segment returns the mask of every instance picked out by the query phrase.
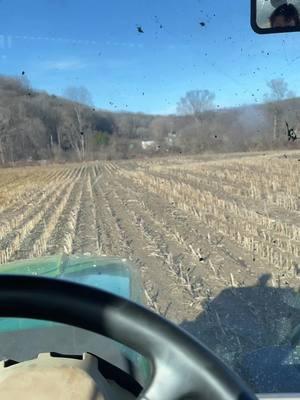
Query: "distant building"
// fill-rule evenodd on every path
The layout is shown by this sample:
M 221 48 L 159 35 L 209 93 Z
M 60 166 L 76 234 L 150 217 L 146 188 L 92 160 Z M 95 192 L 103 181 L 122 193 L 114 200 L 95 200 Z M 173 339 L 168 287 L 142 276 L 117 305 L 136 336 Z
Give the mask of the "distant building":
M 153 150 L 157 148 L 157 145 L 155 141 L 142 141 L 141 144 L 143 150 Z
M 176 145 L 177 133 L 174 131 L 170 132 L 169 132 L 167 137 L 166 138 L 166 142 L 168 146 L 172 147 Z

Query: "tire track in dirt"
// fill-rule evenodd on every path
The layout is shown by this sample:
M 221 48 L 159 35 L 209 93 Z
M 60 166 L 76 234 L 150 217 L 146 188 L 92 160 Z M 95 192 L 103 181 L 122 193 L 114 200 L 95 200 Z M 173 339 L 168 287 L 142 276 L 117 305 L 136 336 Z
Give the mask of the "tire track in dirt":
M 101 169 L 99 165 L 94 165 L 91 176 L 92 194 L 93 202 L 95 205 L 95 224 L 97 239 L 98 246 L 100 255 L 104 255 L 107 254 L 107 244 L 112 240 L 107 237 L 108 233 L 107 228 L 105 230 L 105 218 L 103 218 L 104 210 L 103 197 L 100 191 L 100 187 L 102 183 L 103 175 L 103 169 Z
M 96 226 L 96 216 L 95 205 L 93 197 L 92 187 L 91 168 L 86 168 L 81 178 L 84 182 L 79 211 L 77 222 L 75 230 L 76 232 L 73 243 L 73 253 L 84 254 L 99 254 L 100 250 L 99 248 L 97 231 Z
M 108 191 L 111 191 L 112 181 L 111 168 L 106 168 L 98 165 L 95 169 L 96 173 L 94 179 L 93 186 L 92 184 L 96 205 L 97 225 L 101 230 L 101 248 L 104 254 L 109 255 L 123 257 L 133 261 L 136 267 L 141 269 L 142 272 L 144 268 L 144 262 L 134 256 L 132 244 L 122 227 L 119 219 L 114 209 L 110 204 L 109 195 Z M 159 307 L 157 302 L 158 292 L 154 291 L 153 284 L 147 280 L 145 287 L 145 292 L 148 304 L 155 311 L 159 313 L 164 313 L 168 311 L 168 307 L 165 307 L 162 311 L 162 307 Z M 105 171 L 105 177 L 103 175 Z
M 133 262 L 134 265 L 139 268 L 142 274 L 145 289 L 152 299 L 160 313 L 165 314 L 175 322 L 179 322 L 188 316 L 192 317 L 194 313 L 189 306 L 191 302 L 191 296 L 178 283 L 177 278 L 167 273 L 167 266 L 165 259 L 157 245 L 149 236 L 143 234 L 141 226 L 137 224 L 133 223 L 133 217 L 123 205 L 112 184 L 108 182 L 109 178 L 106 178 L 104 185 L 104 195 L 105 201 L 110 210 L 112 220 L 119 232 L 119 245 L 120 253 Z
M 122 246 L 119 244 L 122 243 L 122 239 L 118 230 L 117 230 L 111 209 L 104 194 L 104 178 L 103 174 L 104 170 L 103 171 L 100 167 L 96 167 L 94 176 L 92 179 L 92 187 L 93 199 L 95 204 L 96 212 L 96 228 L 97 238 L 99 245 L 100 254 L 104 255 L 125 257 L 126 253 Z
M 177 237 L 168 229 L 162 221 L 162 214 L 157 219 L 154 215 L 145 205 L 144 201 L 137 198 L 139 193 L 134 193 L 131 188 L 123 186 L 121 182 L 115 180 L 116 193 L 118 193 L 119 199 L 125 209 L 129 211 L 135 224 L 139 227 L 145 237 L 152 242 L 154 246 L 159 252 L 158 256 L 164 259 L 166 273 L 168 273 L 176 278 L 177 284 L 182 286 L 188 293 L 191 297 L 191 306 L 195 306 L 195 308 L 200 309 L 201 301 L 206 298 L 209 287 L 205 285 L 203 277 L 193 275 L 194 271 L 201 261 L 201 255 L 196 252 L 193 248 L 182 241 L 178 241 Z M 156 203 L 159 207 L 160 202 Z

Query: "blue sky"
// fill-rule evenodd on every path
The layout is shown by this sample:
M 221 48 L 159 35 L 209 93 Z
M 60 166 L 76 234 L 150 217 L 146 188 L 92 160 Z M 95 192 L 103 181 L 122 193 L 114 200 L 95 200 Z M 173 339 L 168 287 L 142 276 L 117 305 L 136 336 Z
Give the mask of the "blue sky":
M 95 106 L 106 109 L 136 111 L 165 114 L 176 111 L 176 102 L 190 89 L 208 89 L 216 92 L 216 104 L 223 107 L 262 101 L 268 79 L 283 77 L 288 83 L 290 89 L 300 95 L 300 82 L 299 78 L 300 56 L 298 52 L 300 41 L 300 33 L 273 35 L 257 35 L 250 29 L 250 0 L 227 1 L 194 0 L 38 0 L 0 0 L 0 14 L 2 18 L 0 32 L 0 74 L 20 76 L 23 70 L 34 88 L 62 95 L 68 86 L 85 86 L 91 93 Z M 138 33 L 137 26 L 142 26 L 144 33 Z

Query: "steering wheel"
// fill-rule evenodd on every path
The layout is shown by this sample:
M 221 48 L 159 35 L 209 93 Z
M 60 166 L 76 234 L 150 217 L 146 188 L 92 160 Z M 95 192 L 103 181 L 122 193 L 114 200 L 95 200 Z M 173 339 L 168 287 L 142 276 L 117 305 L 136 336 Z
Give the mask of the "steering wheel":
M 215 356 L 203 345 L 178 327 L 143 307 L 125 299 L 105 291 L 68 281 L 46 278 L 25 276 L 3 275 L 0 279 L 0 317 L 7 317 L 28 318 L 53 321 L 81 328 L 113 339 L 131 348 L 149 358 L 152 364 L 152 378 L 147 388 L 140 395 L 139 400 L 153 400 L 157 399 L 170 400 L 188 399 L 225 400 L 241 400 L 256 399 L 255 395 Z

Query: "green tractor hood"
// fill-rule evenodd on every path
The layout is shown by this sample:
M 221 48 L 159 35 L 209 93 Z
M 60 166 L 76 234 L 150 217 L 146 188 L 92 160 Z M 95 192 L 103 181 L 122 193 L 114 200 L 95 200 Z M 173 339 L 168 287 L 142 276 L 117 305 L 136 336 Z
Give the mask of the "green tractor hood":
M 140 277 L 137 271 L 127 260 L 113 257 L 72 256 L 62 255 L 39 258 L 31 260 L 19 261 L 10 263 L 0 266 L 0 274 L 10 274 L 40 276 L 62 279 L 80 283 L 111 292 L 125 298 L 141 304 L 143 303 L 143 292 Z M 41 326 L 51 325 L 51 322 L 41 321 L 34 321 L 23 319 L 0 319 L 0 332 L 12 330 L 29 328 Z
M 101 337 L 79 329 L 65 326 L 54 322 L 16 318 L 0 318 L 0 350 L 5 348 L 6 354 L 0 352 L 0 360 L 7 359 L 12 359 L 20 361 L 31 359 L 41 352 L 53 351 L 63 354 L 79 354 L 89 351 L 103 358 L 126 371 L 132 370 L 128 363 L 128 359 L 134 367 L 136 379 L 141 383 L 148 379 L 150 367 L 147 361 L 140 355 L 122 345 L 107 338 Z M 0 266 L 0 274 L 8 274 L 41 276 L 67 280 L 103 289 L 140 304 L 144 303 L 142 285 L 138 271 L 125 259 L 101 256 L 62 256 L 53 256 L 30 260 L 13 262 Z M 126 363 L 121 354 L 127 359 Z

